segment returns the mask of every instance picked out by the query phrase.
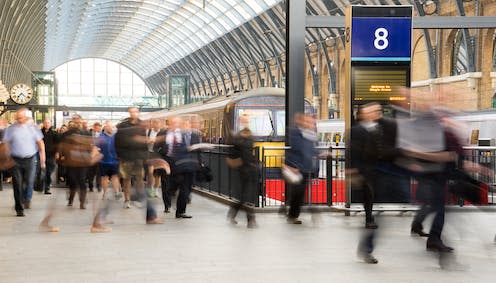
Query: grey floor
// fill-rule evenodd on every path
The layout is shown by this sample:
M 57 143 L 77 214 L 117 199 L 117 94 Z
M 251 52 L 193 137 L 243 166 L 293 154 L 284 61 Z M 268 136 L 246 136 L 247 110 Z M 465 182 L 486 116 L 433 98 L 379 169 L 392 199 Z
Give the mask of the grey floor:
M 114 229 L 111 233 L 91 234 L 89 230 L 93 212 L 94 200 L 90 200 L 86 210 L 80 210 L 77 206 L 70 208 L 65 206 L 65 189 L 56 189 L 57 196 L 48 196 L 35 192 L 31 209 L 26 211 L 26 218 L 14 217 L 12 190 L 7 186 L 0 193 L 0 283 L 21 282 L 206 282 L 491 282 L 495 280 L 496 246 L 493 241 L 496 230 L 496 217 L 494 213 L 471 210 L 467 212 L 457 210 L 448 214 L 445 235 L 449 244 L 456 248 L 456 252 L 446 260 L 445 270 L 440 268 L 438 255 L 425 251 L 425 239 L 410 237 L 409 230 L 412 214 L 408 213 L 402 216 L 391 212 L 380 217 L 380 231 L 375 254 L 379 261 L 378 265 L 367 265 L 356 258 L 356 246 L 363 227 L 363 215 L 345 216 L 340 213 L 302 214 L 303 225 L 289 225 L 278 214 L 262 213 L 257 215 L 259 229 L 247 229 L 244 215 L 239 215 L 239 224 L 233 227 L 225 222 L 226 206 L 195 194 L 187 211 L 195 217 L 188 219 L 175 220 L 172 214 L 160 214 L 165 223 L 161 225 L 145 225 L 144 213 L 140 208 L 123 209 L 120 205 L 113 210 L 111 217 L 115 224 L 109 225 Z M 62 230 L 57 233 L 38 232 L 38 224 L 45 213 L 49 200 L 55 198 L 58 212 L 52 222 Z M 159 200 L 157 207 L 162 211 L 162 204 Z

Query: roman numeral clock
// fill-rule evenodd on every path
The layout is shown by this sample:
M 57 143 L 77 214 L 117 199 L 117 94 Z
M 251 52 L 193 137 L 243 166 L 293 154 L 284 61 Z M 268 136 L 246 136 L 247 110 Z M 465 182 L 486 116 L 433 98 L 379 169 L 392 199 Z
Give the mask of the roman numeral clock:
M 20 104 L 26 104 L 30 102 L 33 97 L 33 92 L 31 88 L 27 85 L 23 83 L 20 83 L 13 86 L 10 91 L 10 97 L 15 103 Z

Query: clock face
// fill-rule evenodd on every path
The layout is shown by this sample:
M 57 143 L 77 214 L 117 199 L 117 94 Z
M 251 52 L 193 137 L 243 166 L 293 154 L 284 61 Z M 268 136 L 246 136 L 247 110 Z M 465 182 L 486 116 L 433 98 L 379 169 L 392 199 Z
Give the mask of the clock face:
M 10 96 L 13 101 L 19 104 L 25 104 L 29 102 L 32 98 L 33 96 L 33 92 L 31 88 L 27 85 L 22 83 L 20 83 L 13 86 L 10 92 Z

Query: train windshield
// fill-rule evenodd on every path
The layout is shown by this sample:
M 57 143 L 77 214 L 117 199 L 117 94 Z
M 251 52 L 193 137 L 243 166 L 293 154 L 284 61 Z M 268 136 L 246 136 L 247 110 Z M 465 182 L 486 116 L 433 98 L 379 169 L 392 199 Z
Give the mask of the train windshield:
M 285 114 L 285 110 L 275 111 L 276 115 L 276 120 L 277 128 L 276 126 L 277 132 L 276 130 L 277 136 L 283 136 L 285 135 L 286 127 Z
M 285 101 L 285 96 L 269 96 L 260 96 L 247 98 L 239 101 L 236 105 L 234 124 L 234 132 L 240 131 L 240 127 L 238 119 L 241 115 L 246 114 L 250 116 L 250 129 L 252 132 L 253 136 L 257 137 L 257 140 L 263 140 L 268 139 L 273 141 L 276 140 L 283 140 L 286 132 Z M 305 100 L 305 113 L 314 113 L 314 109 L 309 102 Z
M 272 111 L 265 109 L 239 109 L 238 113 L 238 117 L 246 113 L 250 118 L 249 127 L 252 132 L 253 136 L 269 136 L 273 135 L 274 131 L 274 120 Z M 240 127 L 239 122 L 238 121 L 236 127 L 239 131 Z

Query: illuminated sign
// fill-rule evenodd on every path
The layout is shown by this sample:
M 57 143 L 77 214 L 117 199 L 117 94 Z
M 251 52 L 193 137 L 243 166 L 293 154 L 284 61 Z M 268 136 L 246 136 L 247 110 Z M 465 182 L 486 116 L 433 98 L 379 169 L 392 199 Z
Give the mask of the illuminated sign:
M 356 17 L 352 19 L 352 38 L 351 57 L 352 61 L 411 61 L 411 45 L 412 29 L 411 18 L 400 18 L 390 17 L 386 18 L 362 17 Z
M 400 101 L 408 99 L 397 92 L 398 87 L 404 87 L 408 85 L 409 77 L 409 72 L 407 67 L 388 66 L 384 66 L 380 68 L 376 68 L 368 66 L 359 67 L 357 66 L 352 69 L 352 78 L 353 100 L 357 102 L 362 101 Z

